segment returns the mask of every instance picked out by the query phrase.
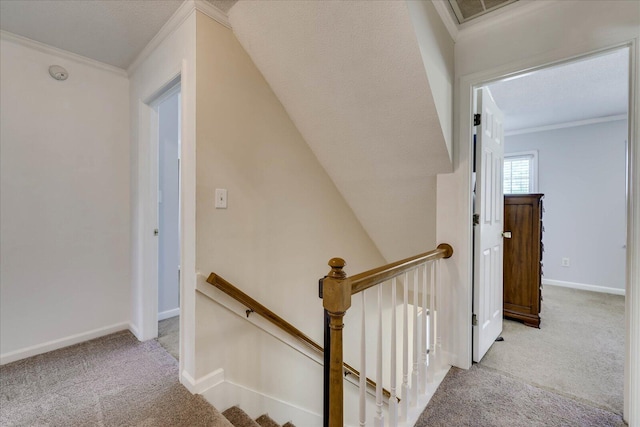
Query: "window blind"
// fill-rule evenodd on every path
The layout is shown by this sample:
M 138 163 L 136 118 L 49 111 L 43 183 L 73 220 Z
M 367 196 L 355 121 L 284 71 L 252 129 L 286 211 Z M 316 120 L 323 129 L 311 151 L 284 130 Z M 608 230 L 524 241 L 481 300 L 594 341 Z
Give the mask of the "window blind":
M 529 156 L 525 157 L 504 158 L 504 194 L 524 194 L 532 192 L 531 177 L 531 164 L 532 158 Z

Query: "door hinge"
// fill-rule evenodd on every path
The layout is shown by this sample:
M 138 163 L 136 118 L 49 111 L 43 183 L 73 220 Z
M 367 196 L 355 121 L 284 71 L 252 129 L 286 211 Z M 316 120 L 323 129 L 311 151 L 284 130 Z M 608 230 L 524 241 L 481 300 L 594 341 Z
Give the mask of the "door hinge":
M 480 219 L 479 214 L 475 213 L 477 214 L 473 214 L 473 224 L 474 226 L 479 225 L 480 221 Z
M 478 315 L 474 314 L 472 316 L 472 326 L 477 326 L 478 324 L 477 316 Z
M 481 114 L 474 114 L 474 126 L 478 126 L 481 125 Z

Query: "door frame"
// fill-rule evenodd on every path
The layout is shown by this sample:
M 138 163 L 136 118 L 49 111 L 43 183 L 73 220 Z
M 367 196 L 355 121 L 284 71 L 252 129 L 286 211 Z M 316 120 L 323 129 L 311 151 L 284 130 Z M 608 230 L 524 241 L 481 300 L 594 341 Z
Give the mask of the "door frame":
M 158 228 L 158 182 L 159 172 L 158 168 L 159 138 L 158 130 L 159 120 L 158 107 L 162 100 L 169 96 L 178 86 L 182 91 L 181 74 L 177 72 L 151 93 L 139 100 L 139 140 L 145 142 L 146 153 L 140 152 L 141 165 L 138 178 L 139 180 L 141 224 L 139 235 L 141 246 L 141 258 L 139 266 L 142 286 L 138 309 L 140 313 L 139 331 L 136 335 L 140 340 L 144 341 L 156 338 L 158 333 L 158 238 L 154 234 L 154 230 Z M 180 241 L 181 249 L 183 245 L 181 236 Z
M 161 71 L 161 75 L 134 101 L 137 106 L 137 123 L 134 134 L 135 174 L 132 178 L 133 187 L 132 250 L 132 315 L 131 330 L 141 342 L 157 337 L 158 316 L 157 296 L 158 289 L 157 276 L 157 238 L 152 234 L 157 222 L 157 186 L 156 178 L 158 139 L 153 137 L 154 117 L 153 101 L 180 82 L 180 157 L 181 161 L 179 194 L 180 200 L 180 292 L 179 363 L 180 381 L 193 392 L 195 367 L 195 291 L 197 276 L 195 266 L 195 248 L 196 244 L 195 225 L 196 194 L 195 115 L 195 83 L 194 68 L 188 59 L 181 59 L 172 67 Z
M 558 58 L 547 57 L 510 64 L 492 70 L 484 71 L 461 77 L 457 97 L 460 102 L 458 111 L 459 125 L 455 128 L 459 142 L 458 165 L 463 173 L 465 181 L 460 191 L 464 191 L 466 200 L 466 220 L 467 226 L 463 228 L 465 235 L 460 241 L 462 252 L 461 276 L 467 280 L 466 299 L 461 316 L 457 318 L 461 340 L 466 338 L 466 343 L 459 341 L 459 351 L 453 355 L 452 362 L 460 367 L 470 368 L 472 358 L 472 324 L 467 320 L 472 318 L 473 284 L 472 194 L 471 189 L 473 149 L 473 129 L 474 93 L 475 89 L 493 82 L 585 58 L 599 55 L 618 49 L 627 48 L 629 52 L 629 82 L 627 184 L 627 242 L 625 315 L 626 320 L 625 337 L 625 370 L 624 417 L 626 421 L 640 419 L 640 405 L 631 406 L 632 398 L 640 401 L 640 279 L 640 167 L 640 142 L 637 113 L 640 109 L 637 97 L 638 43 L 635 38 L 624 42 L 570 56 Z

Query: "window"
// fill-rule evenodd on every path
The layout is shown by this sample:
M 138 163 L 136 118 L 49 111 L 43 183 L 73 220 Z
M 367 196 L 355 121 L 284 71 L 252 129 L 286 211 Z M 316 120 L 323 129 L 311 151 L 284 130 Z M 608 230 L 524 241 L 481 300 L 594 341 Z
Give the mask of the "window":
M 535 193 L 537 190 L 537 151 L 532 151 L 528 152 L 514 153 L 505 154 L 504 161 L 504 183 L 504 194 L 518 194 Z

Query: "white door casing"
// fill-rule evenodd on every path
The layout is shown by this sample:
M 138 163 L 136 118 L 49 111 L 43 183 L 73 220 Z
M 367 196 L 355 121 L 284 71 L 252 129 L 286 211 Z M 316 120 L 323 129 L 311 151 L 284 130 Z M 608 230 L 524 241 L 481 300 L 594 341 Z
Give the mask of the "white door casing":
M 504 133 L 503 129 L 504 117 L 494 102 L 488 89 L 484 87 L 477 90 L 477 99 L 478 111 L 481 115 L 481 124 L 477 127 L 476 146 L 476 168 L 475 211 L 480 221 L 474 228 L 474 311 L 477 321 L 473 328 L 473 361 L 479 362 L 502 331 L 503 295 L 503 206 L 504 202 L 503 185 Z

